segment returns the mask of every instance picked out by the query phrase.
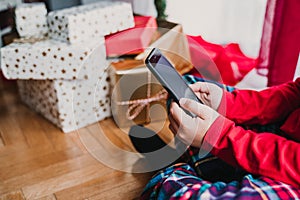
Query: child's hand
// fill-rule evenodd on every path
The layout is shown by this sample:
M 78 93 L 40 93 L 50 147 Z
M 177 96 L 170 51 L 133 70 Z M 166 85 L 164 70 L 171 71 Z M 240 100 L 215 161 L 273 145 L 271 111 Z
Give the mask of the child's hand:
M 180 100 L 180 106 L 185 109 L 197 115 L 198 117 L 193 118 L 189 115 L 184 112 L 178 105 L 178 104 L 174 102 L 171 104 L 169 117 L 170 123 L 169 127 L 171 131 L 179 137 L 185 144 L 200 148 L 204 137 L 206 133 L 212 124 L 217 118 L 220 115 L 216 111 L 205 105 L 201 104 L 189 99 L 184 98 Z
M 211 83 L 201 82 L 197 82 L 188 86 L 190 86 L 190 87 L 203 102 L 204 104 L 209 106 L 215 110 L 217 110 L 219 106 L 223 95 L 223 91 L 220 87 L 216 85 Z

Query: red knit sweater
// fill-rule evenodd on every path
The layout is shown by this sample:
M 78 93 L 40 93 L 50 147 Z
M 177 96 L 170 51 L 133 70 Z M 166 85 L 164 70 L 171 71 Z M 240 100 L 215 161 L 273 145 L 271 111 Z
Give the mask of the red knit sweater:
M 266 89 L 262 91 L 237 90 L 232 93 L 224 92 L 223 99 L 223 105 L 219 110 L 226 108 L 225 116 L 218 117 L 209 130 L 204 138 L 203 147 L 212 149 L 212 153 L 229 163 L 233 165 L 241 167 L 250 173 L 269 177 L 295 186 L 300 187 L 300 77 L 296 81 Z M 246 130 L 236 124 L 241 124 L 245 125 L 277 123 L 284 123 L 280 128 L 286 137 L 266 132 L 260 134 L 250 130 Z

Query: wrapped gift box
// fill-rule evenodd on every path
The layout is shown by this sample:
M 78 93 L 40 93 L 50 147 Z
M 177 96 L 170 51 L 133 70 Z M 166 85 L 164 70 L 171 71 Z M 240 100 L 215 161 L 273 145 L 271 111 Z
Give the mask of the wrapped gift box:
M 49 34 L 51 38 L 66 42 L 69 42 L 73 44 L 86 41 L 92 38 L 97 38 L 130 28 L 134 27 L 134 22 L 131 4 L 124 2 L 119 2 L 101 1 L 101 2 L 78 6 L 60 10 L 53 11 L 48 14 Z
M 15 10 L 15 14 L 16 26 L 18 32 L 21 37 L 38 37 L 36 38 L 42 37 L 48 33 L 47 15 L 47 11 L 46 7 L 44 3 L 24 3 L 19 5 L 18 5 Z
M 111 116 L 110 105 L 110 99 L 107 93 L 108 91 L 107 73 L 99 76 L 98 79 L 78 80 L 17 80 L 21 100 L 33 110 L 39 113 L 61 129 L 66 133 L 96 122 L 104 119 L 107 117 Z M 99 80 L 100 84 L 96 80 Z
M 137 54 L 143 52 L 145 48 L 147 48 L 152 40 L 153 34 L 157 31 L 157 27 L 156 18 L 149 16 L 134 16 L 135 28 L 128 29 L 105 37 L 106 47 L 106 52 L 108 57 L 120 56 L 127 54 Z
M 145 59 L 154 47 L 159 48 L 163 53 L 175 67 L 179 73 L 183 74 L 189 72 L 193 67 L 190 54 L 189 47 L 186 35 L 183 33 L 183 29 L 181 24 L 174 23 L 162 20 L 164 21 L 157 21 L 158 27 L 156 31 L 148 48 L 142 53 L 138 55 L 135 59 L 140 60 L 145 60 Z
M 20 40 L 4 47 L 1 50 L 1 63 L 4 76 L 10 79 L 38 79 L 42 80 L 47 79 L 88 79 L 91 75 L 89 70 L 95 70 L 90 56 L 96 49 L 99 45 L 103 45 L 104 41 L 102 36 L 102 41 L 96 42 L 92 41 L 82 44 L 72 45 L 58 41 L 49 39 L 36 40 L 36 41 L 29 39 Z M 100 57 L 101 59 L 105 58 L 105 47 L 103 47 L 104 52 L 101 52 Z
M 117 62 L 111 63 L 109 70 L 109 76 L 111 80 L 111 103 L 112 115 L 116 123 L 120 127 L 128 127 L 134 124 L 146 124 L 152 122 L 165 120 L 167 119 L 166 104 L 167 93 L 143 63 L 142 61 L 130 60 L 125 60 Z
M 114 63 L 111 64 L 109 70 L 110 71 L 109 76 L 111 80 L 111 105 L 113 118 L 119 127 L 124 127 L 136 124 L 140 124 L 149 123 L 155 121 L 162 121 L 166 120 L 167 116 L 165 101 L 166 93 L 162 93 L 163 89 L 159 82 L 152 75 L 144 64 L 144 60 L 152 48 L 153 47 L 159 47 L 176 68 L 179 73 L 183 74 L 190 71 L 193 67 L 190 61 L 189 46 L 185 35 L 180 24 L 164 21 L 158 21 L 158 26 L 153 36 L 149 47 L 144 52 L 140 54 L 133 60 L 127 60 Z
M 10 79 L 23 79 L 18 81 L 19 91 L 21 98 L 27 105 L 55 124 L 65 132 L 72 131 L 105 118 L 111 115 L 110 106 L 108 76 L 106 71 L 107 65 L 105 50 L 104 37 L 100 43 L 93 42 L 75 45 L 71 45 L 56 41 L 50 40 L 38 41 L 30 43 L 24 41 L 20 43 L 13 43 L 1 49 L 1 66 L 5 76 Z

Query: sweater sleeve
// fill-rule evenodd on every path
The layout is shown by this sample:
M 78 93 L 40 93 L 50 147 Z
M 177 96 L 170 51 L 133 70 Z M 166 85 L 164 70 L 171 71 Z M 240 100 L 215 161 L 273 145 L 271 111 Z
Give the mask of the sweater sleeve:
M 265 176 L 299 187 L 300 183 L 300 144 L 291 140 L 276 135 L 271 133 L 261 133 L 259 134 L 249 130 L 245 130 L 238 126 L 236 126 L 234 122 L 222 116 L 219 116 L 209 129 L 204 139 L 202 147 L 216 156 L 234 166 L 238 166 L 253 174 Z
M 249 125 L 254 124 L 260 124 L 262 125 L 270 123 L 275 123 L 286 119 L 289 114 L 296 109 L 300 107 L 300 77 L 294 82 L 290 82 L 279 86 L 275 86 L 261 91 L 245 90 L 236 90 L 231 93 L 227 92 L 224 92 L 223 99 L 223 103 L 226 107 L 225 116 L 235 122 L 239 124 Z

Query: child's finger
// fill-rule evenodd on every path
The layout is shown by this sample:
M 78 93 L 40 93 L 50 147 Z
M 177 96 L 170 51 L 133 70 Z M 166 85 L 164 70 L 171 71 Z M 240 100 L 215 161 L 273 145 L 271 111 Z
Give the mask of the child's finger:
M 209 108 L 207 106 L 192 100 L 186 98 L 182 98 L 181 100 L 180 98 L 180 103 L 181 107 L 195 114 L 203 120 L 208 118 L 211 112 Z
M 209 89 L 207 84 L 204 82 L 197 82 L 193 84 L 191 84 L 189 85 L 191 89 L 195 92 L 209 93 Z

